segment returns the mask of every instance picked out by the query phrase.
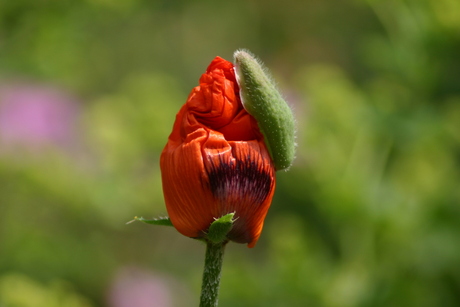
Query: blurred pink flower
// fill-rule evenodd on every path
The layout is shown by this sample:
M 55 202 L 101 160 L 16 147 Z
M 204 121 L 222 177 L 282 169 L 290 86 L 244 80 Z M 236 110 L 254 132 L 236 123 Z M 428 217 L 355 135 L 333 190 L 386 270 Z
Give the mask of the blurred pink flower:
M 172 290 L 168 281 L 161 277 L 156 276 L 139 268 L 133 267 L 128 267 L 120 270 L 116 276 L 113 284 L 108 293 L 108 306 L 113 307 L 169 307 L 173 306 Z
M 7 148 L 36 149 L 46 145 L 55 145 L 61 147 L 69 147 L 76 139 L 75 126 L 79 111 L 77 102 L 72 98 L 57 89 L 50 87 L 38 85 L 22 84 L 6 85 L 0 86 L 0 147 L 4 149 Z

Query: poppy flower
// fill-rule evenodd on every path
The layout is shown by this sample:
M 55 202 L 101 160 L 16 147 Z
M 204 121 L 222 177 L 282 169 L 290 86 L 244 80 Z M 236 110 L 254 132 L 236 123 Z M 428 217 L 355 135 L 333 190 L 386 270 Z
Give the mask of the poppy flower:
M 194 238 L 204 238 L 211 223 L 216 219 L 233 212 L 235 220 L 227 238 L 237 243 L 247 243 L 249 248 L 255 245 L 261 233 L 264 221 L 273 197 L 275 186 L 275 167 L 256 120 L 243 107 L 233 64 L 217 56 L 201 77 L 198 86 L 192 90 L 187 100 L 178 113 L 167 143 L 161 155 L 160 164 L 165 202 L 172 224 L 183 235 Z

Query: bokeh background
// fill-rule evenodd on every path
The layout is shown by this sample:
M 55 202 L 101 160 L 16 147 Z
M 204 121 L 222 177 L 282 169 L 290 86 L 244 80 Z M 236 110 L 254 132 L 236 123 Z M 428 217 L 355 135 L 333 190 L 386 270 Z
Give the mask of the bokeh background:
M 211 60 L 218 55 L 232 61 L 233 50 L 245 47 L 260 57 L 271 70 L 282 92 L 294 109 L 298 124 L 298 156 L 290 172 L 279 172 L 277 191 L 260 240 L 254 249 L 232 243 L 227 248 L 220 294 L 220 306 L 317 306 L 321 307 L 436 306 L 460 306 L 460 2 L 456 0 L 266 0 L 200 1 L 112 0 L 0 0 L 0 307 L 145 307 L 198 306 L 205 246 L 178 234 L 173 228 L 134 223 L 126 225 L 135 215 L 149 218 L 166 214 L 161 189 L 159 158 L 177 112 Z

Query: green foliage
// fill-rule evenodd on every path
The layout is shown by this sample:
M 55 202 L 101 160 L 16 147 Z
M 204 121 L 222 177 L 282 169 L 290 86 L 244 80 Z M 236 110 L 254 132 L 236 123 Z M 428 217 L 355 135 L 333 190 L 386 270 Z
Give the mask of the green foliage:
M 57 280 L 48 285 L 44 285 L 25 276 L 20 274 L 5 274 L 0 280 L 0 303 L 4 306 L 35 307 L 59 307 L 63 306 L 70 307 L 89 307 L 93 306 L 90 301 L 75 292 L 71 285 L 65 282 Z
M 120 269 L 134 265 L 146 273 L 159 277 L 152 282 L 160 291 L 147 293 L 186 293 L 186 303 L 178 295 L 168 298 L 173 306 L 197 305 L 204 250 L 203 245 L 181 236 L 172 227 L 150 227 L 141 223 L 125 224 L 132 215 L 160 216 L 165 214 L 158 160 L 177 113 L 201 74 L 216 54 L 231 61 L 232 52 L 246 47 L 264 60 L 293 110 L 298 125 L 296 159 L 289 173 L 277 172 L 277 191 L 260 239 L 255 249 L 231 243 L 227 248 L 218 306 L 317 306 L 321 307 L 436 306 L 459 306 L 460 212 L 460 60 L 460 2 L 448 0 L 286 1 L 189 1 L 53 1 L 0 1 L 0 306 L 108 306 Z M 26 89 L 33 86 L 59 89 L 74 98 L 76 121 L 71 123 L 72 135 L 63 143 L 7 145 L 4 111 L 6 92 L 17 83 Z M 128 281 L 117 293 L 131 292 Z M 21 129 L 29 127 L 30 119 L 22 122 Z

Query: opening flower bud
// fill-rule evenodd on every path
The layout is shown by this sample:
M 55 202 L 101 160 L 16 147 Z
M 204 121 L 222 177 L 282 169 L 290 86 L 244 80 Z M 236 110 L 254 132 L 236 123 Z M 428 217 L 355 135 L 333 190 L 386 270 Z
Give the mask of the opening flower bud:
M 160 163 L 166 207 L 172 223 L 179 232 L 186 236 L 196 238 L 205 238 L 211 224 L 214 220 L 234 212 L 232 226 L 227 235 L 227 239 L 240 243 L 247 243 L 250 248 L 255 245 L 261 233 L 264 221 L 273 197 L 275 186 L 275 167 L 272 160 L 257 122 L 243 107 L 240 97 L 240 90 L 236 80 L 233 63 L 216 56 L 200 79 L 199 85 L 192 90 L 186 102 L 177 114 L 173 130 L 161 155 Z

